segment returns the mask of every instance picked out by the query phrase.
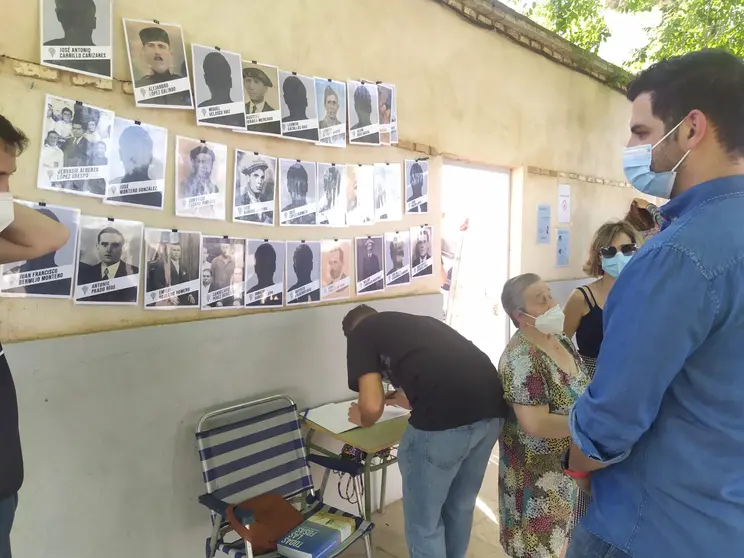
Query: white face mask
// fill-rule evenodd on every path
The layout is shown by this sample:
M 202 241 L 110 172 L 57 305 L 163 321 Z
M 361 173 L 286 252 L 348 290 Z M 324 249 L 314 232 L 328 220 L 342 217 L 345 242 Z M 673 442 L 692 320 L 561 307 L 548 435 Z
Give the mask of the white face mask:
M 525 313 L 525 315 L 534 319 L 535 321 L 534 327 L 539 331 L 547 335 L 555 335 L 563 332 L 565 317 L 560 305 L 556 305 L 543 314 L 535 318 L 535 317 Z
M 6 229 L 14 220 L 14 204 L 12 195 L 8 192 L 0 192 L 0 232 Z

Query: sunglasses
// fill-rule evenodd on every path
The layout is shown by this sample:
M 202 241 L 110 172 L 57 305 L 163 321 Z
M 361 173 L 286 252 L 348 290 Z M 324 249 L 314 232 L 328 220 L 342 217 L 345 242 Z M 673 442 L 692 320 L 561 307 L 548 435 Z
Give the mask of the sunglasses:
M 610 258 L 615 257 L 619 251 L 624 255 L 631 255 L 637 252 L 638 246 L 634 243 L 621 245 L 619 249 L 617 247 L 613 246 L 604 247 L 600 249 L 600 253 L 603 257 Z

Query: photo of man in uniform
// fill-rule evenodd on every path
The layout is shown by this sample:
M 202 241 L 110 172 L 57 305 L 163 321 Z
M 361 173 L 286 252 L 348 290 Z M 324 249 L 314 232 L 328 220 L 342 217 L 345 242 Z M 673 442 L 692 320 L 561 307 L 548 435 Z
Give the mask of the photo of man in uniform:
M 51 53 L 49 47 L 93 47 L 110 45 L 96 45 L 93 39 L 93 33 L 99 24 L 96 3 L 92 0 L 53 0 L 55 9 L 56 18 L 62 28 L 64 36 L 44 42 L 42 57 Z M 110 59 L 73 60 L 55 60 L 48 58 L 43 63 L 108 78 L 112 76 Z M 100 22 L 104 29 L 108 30 L 110 35 L 110 22 L 104 20 Z M 49 9 L 48 5 L 52 0 L 44 0 L 44 10 Z
M 173 71 L 173 55 L 170 35 L 164 28 L 155 26 L 142 28 L 138 34 L 142 45 L 141 56 L 150 73 L 135 79 L 134 84 L 135 88 L 145 87 L 183 79 L 187 77 Z M 181 91 L 142 100 L 137 104 L 159 105 L 188 108 L 192 107 L 191 91 L 189 90 Z M 183 43 L 181 37 L 176 37 L 177 45 L 183 50 Z
M 275 86 L 272 80 L 262 68 L 255 66 L 243 67 L 242 71 L 244 90 L 246 100 L 245 107 L 245 114 L 248 115 L 278 111 L 279 107 L 273 107 L 266 99 L 270 89 L 272 94 Z M 275 135 L 281 135 L 281 122 L 277 119 L 276 121 L 247 125 L 246 130 L 251 132 Z
M 406 249 L 406 241 L 408 240 L 401 235 L 395 235 L 388 241 L 389 257 L 389 263 L 392 265 L 386 266 L 386 286 L 402 285 L 410 282 L 410 268 L 405 272 L 391 281 L 387 280 L 391 275 L 409 265 L 408 260 L 408 252 Z
M 316 90 L 318 109 L 318 116 L 323 115 L 319 122 L 319 134 L 321 143 L 341 147 L 346 147 L 346 125 L 345 121 L 346 111 L 346 87 L 345 83 L 316 78 Z M 323 130 L 334 134 L 323 138 Z
M 113 227 L 106 227 L 97 234 L 96 251 L 100 263 L 90 265 L 81 261 L 78 268 L 77 285 L 86 285 L 102 281 L 105 281 L 140 273 L 138 267 L 122 260 L 123 250 L 126 240 L 123 234 L 117 229 Z M 103 302 L 132 303 L 137 301 L 138 287 L 135 286 L 119 290 L 113 291 L 78 299 L 85 302 Z

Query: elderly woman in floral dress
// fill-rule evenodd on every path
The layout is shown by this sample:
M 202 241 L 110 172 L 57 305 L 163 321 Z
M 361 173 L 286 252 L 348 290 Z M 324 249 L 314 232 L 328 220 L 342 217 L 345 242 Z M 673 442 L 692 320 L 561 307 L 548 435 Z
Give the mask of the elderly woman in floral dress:
M 498 366 L 503 385 L 505 401 L 513 408 L 507 419 L 500 439 L 499 502 L 501 521 L 501 544 L 511 558 L 559 558 L 569 535 L 578 487 L 562 470 L 561 457 L 570 445 L 568 414 L 573 403 L 585 390 L 589 382 L 589 377 L 580 357 L 569 338 L 563 333 L 564 314 L 552 296 L 549 288 L 536 274 L 524 274 L 509 280 L 503 290 L 502 305 L 518 329 L 506 347 Z

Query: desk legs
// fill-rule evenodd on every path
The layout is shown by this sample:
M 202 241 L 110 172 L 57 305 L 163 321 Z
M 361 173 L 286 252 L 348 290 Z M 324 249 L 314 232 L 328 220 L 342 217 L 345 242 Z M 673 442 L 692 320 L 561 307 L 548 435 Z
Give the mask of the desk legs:
M 371 521 L 372 513 L 372 498 L 371 475 L 371 470 L 372 462 L 374 458 L 374 454 L 368 454 L 366 457 L 364 467 L 364 498 L 365 502 L 364 507 L 365 514 L 364 518 L 368 521 Z
M 379 513 L 384 514 L 385 512 L 386 483 L 387 479 L 387 467 L 385 462 L 388 459 L 383 459 L 383 466 L 381 472 L 381 483 L 380 492 L 379 509 Z

